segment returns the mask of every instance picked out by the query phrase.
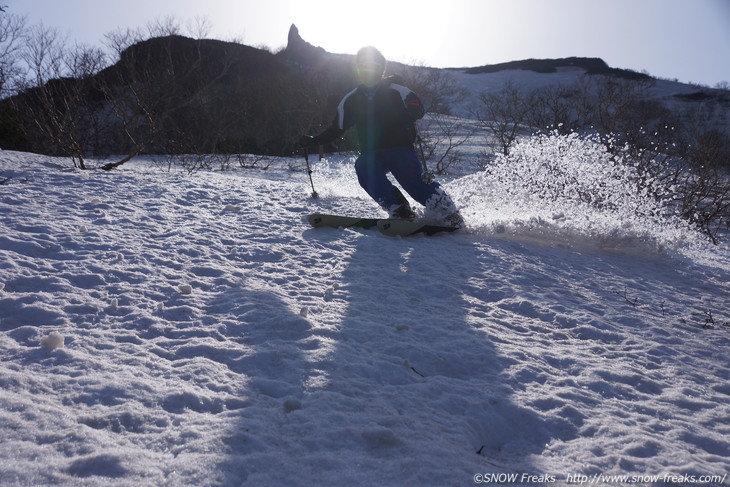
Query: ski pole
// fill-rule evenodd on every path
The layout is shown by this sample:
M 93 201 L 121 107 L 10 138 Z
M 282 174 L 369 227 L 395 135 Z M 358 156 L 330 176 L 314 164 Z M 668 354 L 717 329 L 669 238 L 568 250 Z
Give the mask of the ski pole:
M 423 172 L 422 177 L 423 182 L 428 184 L 434 181 L 434 174 L 429 171 L 427 165 L 425 155 L 423 149 L 423 142 L 421 136 L 417 131 L 416 138 L 418 145 L 420 155 L 423 168 Z
M 305 145 L 304 150 L 304 156 L 307 168 L 307 171 L 312 189 L 312 193 L 311 197 L 317 199 L 319 196 L 314 187 L 312 176 L 312 172 L 308 156 L 308 149 Z

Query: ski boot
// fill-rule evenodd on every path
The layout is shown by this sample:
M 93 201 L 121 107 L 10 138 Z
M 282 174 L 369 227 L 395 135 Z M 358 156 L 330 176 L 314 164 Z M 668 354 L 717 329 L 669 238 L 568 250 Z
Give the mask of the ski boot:
M 416 213 L 415 213 L 407 202 L 398 206 L 392 207 L 389 211 L 390 218 L 397 219 L 407 219 L 411 220 L 417 217 Z

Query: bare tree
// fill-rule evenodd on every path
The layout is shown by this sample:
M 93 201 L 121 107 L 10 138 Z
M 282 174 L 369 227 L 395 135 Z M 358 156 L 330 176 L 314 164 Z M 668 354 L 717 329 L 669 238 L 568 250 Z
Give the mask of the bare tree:
M 127 155 L 100 167 L 109 170 L 124 164 L 143 151 L 154 149 L 161 133 L 168 137 L 180 132 L 188 147 L 211 151 L 215 150 L 241 116 L 226 107 L 225 94 L 210 89 L 228 72 L 232 61 L 231 47 L 207 44 L 180 37 L 169 37 L 154 39 L 120 51 L 120 61 L 106 70 L 106 57 L 101 50 L 78 45 L 68 49 L 63 38 L 53 29 L 37 26 L 31 30 L 23 52 L 23 60 L 29 68 L 24 94 L 11 100 L 34 150 L 53 155 L 71 156 L 75 166 L 87 169 L 86 158 L 90 153 L 114 153 Z M 137 36 L 136 32 L 128 31 L 106 37 L 118 50 Z
M 34 30 L 26 47 L 26 61 L 31 68 L 30 79 L 35 83 L 26 89 L 24 96 L 14 98 L 13 103 L 27 120 L 25 125 L 36 142 L 36 149 L 49 154 L 70 156 L 78 168 L 86 169 L 85 157 L 94 143 L 98 143 L 105 125 L 96 114 L 98 100 L 93 97 L 94 77 L 105 65 L 105 55 L 101 50 L 80 45 L 65 50 L 63 42 L 52 29 L 39 28 Z
M 214 118 L 200 118 L 199 111 L 221 104 L 220 99 L 213 96 L 211 89 L 228 71 L 232 63 L 230 51 L 223 51 L 215 60 L 211 53 L 202 50 L 201 41 L 186 40 L 175 36 L 147 41 L 153 43 L 125 51 L 115 69 L 105 73 L 104 92 L 109 107 L 116 117 L 121 138 L 120 143 L 126 150 L 127 155 L 117 161 L 106 164 L 101 169 L 111 170 L 129 161 L 143 151 L 151 148 L 158 142 L 158 136 L 163 133 L 175 141 L 175 134 L 191 148 L 199 150 L 212 150 L 216 148 L 196 143 L 188 125 L 201 120 L 209 121 Z
M 197 39 L 203 39 L 208 37 L 211 31 L 213 26 L 210 18 L 206 16 L 202 16 L 198 15 L 191 19 L 186 22 L 186 32 L 194 38 Z
M 141 29 L 123 29 L 119 28 L 104 34 L 103 44 L 110 49 L 116 54 L 118 60 L 120 59 L 123 52 L 133 45 L 143 41 L 145 39 Z
M 428 164 L 433 174 L 447 174 L 449 169 L 458 165 L 463 161 L 463 155 L 460 148 L 477 132 L 478 127 L 465 120 L 437 113 L 428 115 L 418 123 L 420 127 L 418 144 L 421 156 Z
M 717 244 L 719 240 L 719 230 L 730 227 L 730 177 L 725 166 L 730 158 L 730 138 L 718 130 L 710 129 L 702 129 L 698 131 L 690 131 L 691 140 L 685 159 L 690 165 L 681 172 L 673 171 L 677 174 L 682 190 L 678 194 L 680 200 L 682 216 L 699 228 Z
M 568 87 L 561 85 L 549 85 L 544 87 L 536 89 L 531 93 L 530 98 L 533 104 L 532 109 L 528 113 L 528 122 L 533 131 L 537 132 L 544 131 L 556 131 L 562 134 L 567 134 L 577 128 L 579 124 L 575 104 L 576 91 L 575 87 Z
M 577 85 L 577 107 L 579 118 L 588 123 L 599 135 L 603 143 L 610 149 L 616 138 L 626 139 L 626 134 L 638 132 L 642 128 L 648 128 L 654 118 L 650 112 L 657 109 L 657 105 L 650 103 L 649 90 L 652 86 L 653 80 L 637 80 L 623 79 L 611 76 L 591 76 L 585 75 Z
M 147 24 L 146 28 L 149 38 L 174 36 L 181 35 L 181 29 L 179 20 L 173 16 L 169 15 L 170 16 L 159 17 Z
M 73 103 L 72 98 L 77 98 L 79 84 L 69 78 L 68 62 L 65 62 L 65 40 L 59 34 L 57 30 L 40 25 L 36 25 L 29 30 L 26 42 L 21 53 L 23 61 L 27 67 L 27 73 L 23 82 L 24 96 L 12 99 L 16 110 L 27 120 L 24 124 L 29 136 L 43 142 L 37 147 L 40 151 L 53 155 L 61 155 L 67 145 L 76 146 L 71 129 L 79 113 L 69 113 L 68 109 Z M 83 158 L 79 164 L 84 167 Z
M 420 97 L 427 113 L 438 113 L 448 115 L 452 113 L 453 106 L 460 104 L 467 95 L 466 90 L 459 86 L 454 77 L 448 72 L 442 69 L 430 68 L 420 62 L 410 66 L 403 66 L 396 72 L 404 78 L 404 83 Z
M 529 116 L 533 108 L 532 96 L 524 91 L 519 85 L 509 80 L 499 92 L 482 92 L 479 96 L 479 105 L 475 108 L 474 113 L 476 119 L 484 130 L 491 132 L 498 142 L 501 152 L 505 155 L 509 154 L 510 148 L 529 120 Z
M 49 80 L 64 77 L 67 73 L 63 71 L 64 66 L 63 59 L 66 46 L 66 39 L 62 37 L 57 29 L 49 28 L 41 24 L 32 26 L 29 30 L 22 53 L 22 58 L 28 69 L 28 77 L 25 81 L 26 86 L 41 87 Z
M 26 18 L 10 14 L 0 15 L 0 99 L 4 98 L 15 93 L 19 87 L 19 83 L 22 77 L 23 70 L 21 66 L 21 57 L 23 44 L 27 33 L 27 22 Z

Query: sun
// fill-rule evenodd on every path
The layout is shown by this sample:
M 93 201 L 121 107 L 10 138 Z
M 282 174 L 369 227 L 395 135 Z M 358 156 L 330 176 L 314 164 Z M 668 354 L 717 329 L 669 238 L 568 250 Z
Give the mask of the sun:
M 439 47 L 443 34 L 447 30 L 450 14 L 450 2 L 422 0 L 414 1 L 371 0 L 367 2 L 355 2 L 328 0 L 312 0 L 305 2 L 296 2 L 292 7 L 293 22 L 299 29 L 301 36 L 308 42 L 333 53 L 355 54 L 359 48 L 368 45 L 376 46 L 390 61 L 411 62 L 426 58 Z

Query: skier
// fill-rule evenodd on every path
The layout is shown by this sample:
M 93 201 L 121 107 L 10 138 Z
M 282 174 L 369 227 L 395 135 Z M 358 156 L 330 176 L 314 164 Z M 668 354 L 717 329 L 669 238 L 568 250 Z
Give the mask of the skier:
M 452 200 L 437 182 L 428 182 L 423 179 L 423 170 L 414 147 L 416 136 L 415 121 L 423 117 L 425 112 L 421 101 L 415 93 L 398 83 L 396 77 L 383 78 L 386 66 L 386 59 L 377 48 L 369 46 L 359 50 L 356 56 L 355 65 L 359 86 L 346 95 L 339 104 L 336 115 L 331 126 L 317 136 L 303 136 L 299 143 L 305 148 L 326 144 L 342 136 L 353 124 L 357 128 L 360 150 L 355 166 L 359 183 L 370 196 L 394 218 L 413 219 L 416 215 L 404 195 L 386 176 L 389 171 L 405 191 L 416 201 L 426 207 L 425 217 L 452 226 L 463 226 L 463 220 Z

